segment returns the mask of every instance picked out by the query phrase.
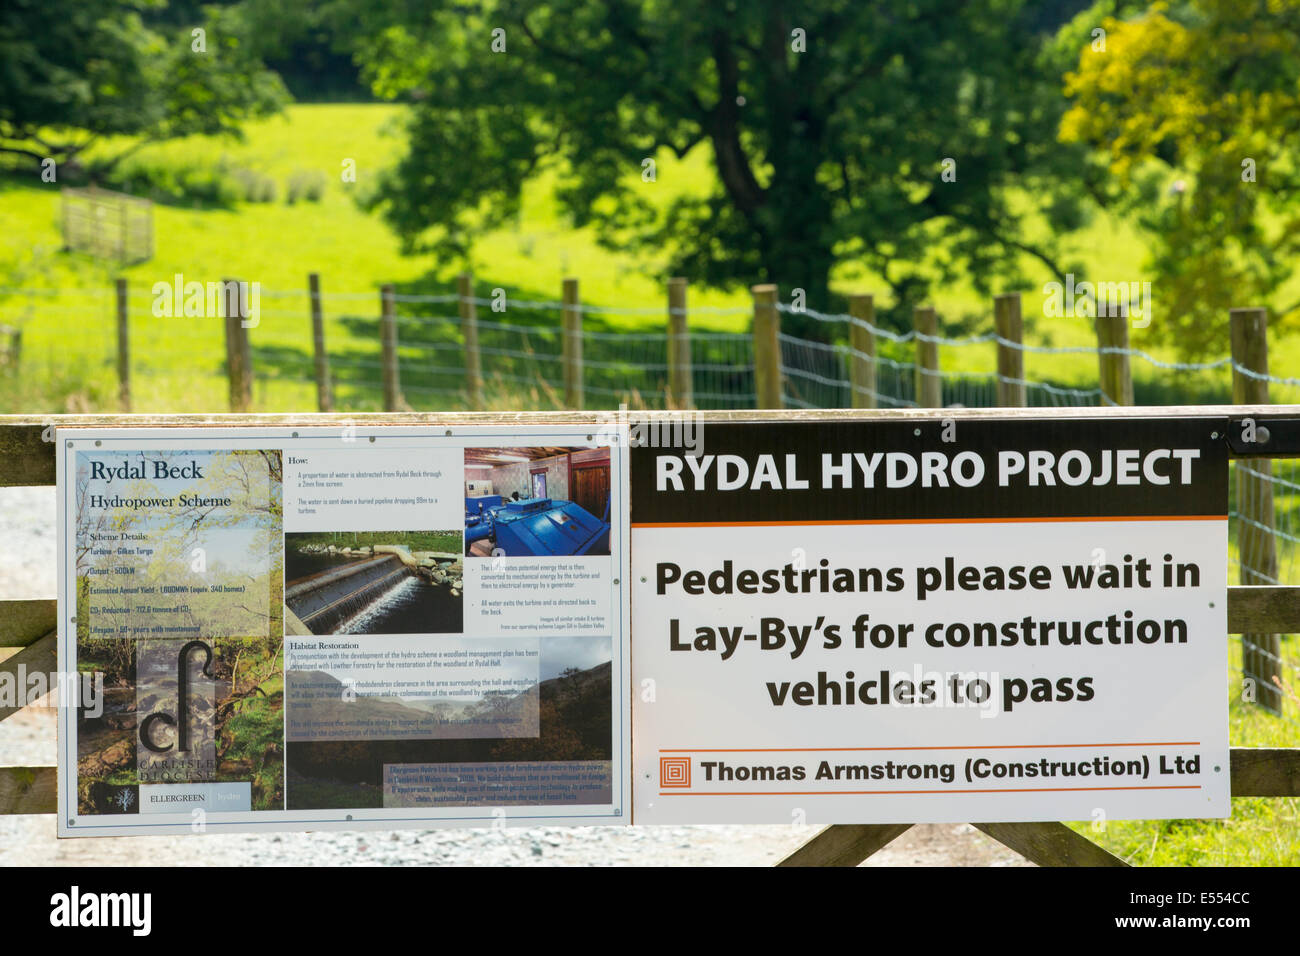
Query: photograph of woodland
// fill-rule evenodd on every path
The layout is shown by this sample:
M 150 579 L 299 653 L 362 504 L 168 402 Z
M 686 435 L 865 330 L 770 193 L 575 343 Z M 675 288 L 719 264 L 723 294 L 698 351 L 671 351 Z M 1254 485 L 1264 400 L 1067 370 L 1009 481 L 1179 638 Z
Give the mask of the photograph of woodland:
M 92 461 L 119 468 L 131 464 L 129 457 L 110 452 L 88 452 L 78 457 L 77 490 L 81 520 L 77 529 L 77 662 L 80 673 L 103 676 L 102 700 L 78 710 L 77 741 L 79 813 L 140 813 L 140 784 L 189 782 L 250 784 L 249 809 L 283 808 L 283 627 L 282 476 L 280 451 L 237 451 L 157 452 L 148 459 L 168 467 L 183 462 L 197 462 L 201 479 L 130 479 L 109 493 L 93 475 Z M 133 508 L 103 506 L 95 496 L 152 503 Z

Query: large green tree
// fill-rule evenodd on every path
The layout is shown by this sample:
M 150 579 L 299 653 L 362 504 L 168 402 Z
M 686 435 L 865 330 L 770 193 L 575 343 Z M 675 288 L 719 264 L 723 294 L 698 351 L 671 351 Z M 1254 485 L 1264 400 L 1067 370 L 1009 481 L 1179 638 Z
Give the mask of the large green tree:
M 1101 54 L 1084 50 L 1066 84 L 1073 104 L 1061 123 L 1062 140 L 1098 147 L 1108 160 L 1111 174 L 1107 191 L 1120 208 L 1134 214 L 1149 240 L 1154 319 L 1150 332 L 1174 345 L 1188 358 L 1224 352 L 1229 307 L 1267 305 L 1278 318 L 1300 313 L 1300 302 L 1282 297 L 1300 251 L 1300 8 L 1293 0 L 1194 0 L 1173 4 L 1158 3 L 1137 14 L 1105 19 L 1106 47 Z
M 154 0 L 7 0 L 0 7 L 0 151 L 40 161 L 49 157 L 62 165 L 102 138 L 117 135 L 134 137 L 132 147 L 187 134 L 238 133 L 242 121 L 278 109 L 285 95 L 278 77 L 264 68 L 247 36 L 248 23 L 240 7 L 208 8 L 203 18 L 181 27 L 163 25 L 165 5 Z M 124 152 L 101 159 L 110 164 Z
M 357 53 L 378 94 L 412 101 L 408 148 L 372 196 L 409 250 L 464 254 L 478 231 L 506 223 L 517 214 L 521 188 L 542 163 L 554 160 L 565 175 L 559 196 L 576 225 L 595 223 L 607 243 L 624 247 L 652 246 L 667 253 L 673 270 L 715 285 L 769 281 L 806 290 L 808 306 L 826 306 L 833 263 L 851 257 L 882 273 L 903 307 L 918 299 L 936 274 L 917 265 L 925 259 L 986 285 L 1007 277 L 1025 252 L 1058 270 L 1053 248 L 1026 242 L 1020 221 L 1037 206 L 1067 223 L 1065 173 L 1074 169 L 1079 154 L 1057 143 L 1061 72 L 1042 21 L 1066 16 L 1063 5 L 1004 0 L 831 0 L 794 4 L 771 0 L 551 0 L 488 0 L 471 8 L 456 2 L 393 5 L 341 0 L 340 8 L 361 38 Z M 705 148 L 716 175 L 703 194 L 659 204 L 642 176 L 643 162 L 664 149 L 681 156 Z M 1013 203 L 1008 185 L 1027 187 Z

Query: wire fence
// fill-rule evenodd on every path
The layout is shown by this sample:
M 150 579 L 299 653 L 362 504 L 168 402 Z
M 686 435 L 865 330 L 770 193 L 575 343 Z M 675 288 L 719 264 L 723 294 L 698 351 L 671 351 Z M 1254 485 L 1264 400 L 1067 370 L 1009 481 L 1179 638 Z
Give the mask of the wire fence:
M 1224 356 L 1204 363 L 1170 362 L 1140 349 L 1016 342 L 993 333 L 953 336 L 891 330 L 845 314 L 831 314 L 779 304 L 781 314 L 813 323 L 819 335 L 779 334 L 782 394 L 788 408 L 854 407 L 865 396 L 884 409 L 917 406 L 917 377 L 938 377 L 942 406 L 996 407 L 999 383 L 1023 386 L 1026 404 L 1035 407 L 1098 406 L 1114 402 L 1099 388 L 1079 383 L 1095 375 L 1099 355 L 1121 352 L 1135 367 L 1134 387 L 1138 404 L 1230 403 L 1232 371 L 1269 384 L 1277 401 L 1300 400 L 1300 379 L 1260 373 Z M 159 393 L 158 410 L 176 409 L 181 392 L 228 375 L 224 320 L 208 296 L 179 300 L 160 313 L 157 294 L 134 288 L 127 295 L 131 374 L 137 391 Z M 479 349 L 488 393 L 503 407 L 558 407 L 564 396 L 563 302 L 476 298 Z M 22 330 L 24 357 L 34 373 L 67 367 L 113 379 L 119 359 L 114 290 L 0 288 L 0 325 Z M 667 309 L 579 305 L 585 398 L 589 407 L 654 406 L 662 402 L 670 371 Z M 467 401 L 465 345 L 457 295 L 394 294 L 398 369 L 405 403 L 416 409 L 463 407 Z M 297 385 L 296 400 L 276 396 L 275 408 L 304 407 L 316 383 L 308 291 L 262 290 L 256 325 L 249 329 L 256 399 Z M 373 409 L 382 401 L 381 309 L 375 292 L 333 292 L 319 295 L 332 384 L 339 408 Z M 752 408 L 757 399 L 752 334 L 706 327 L 689 331 L 689 348 L 694 405 L 701 408 Z M 689 309 L 692 319 L 748 326 L 749 309 Z M 1026 371 L 1022 378 L 998 374 L 996 357 L 999 347 L 1022 352 Z M 865 327 L 878 346 L 875 355 L 856 352 L 848 344 L 853 323 Z M 936 368 L 918 368 L 914 349 L 921 341 L 935 345 L 941 358 Z M 849 369 L 854 360 L 872 365 L 874 388 L 855 384 Z M 184 389 L 150 388 L 151 380 L 182 380 Z
M 1021 386 L 1025 404 L 1034 407 L 1096 406 L 1115 403 L 1100 387 L 1091 387 L 1100 357 L 1119 353 L 1138 371 L 1132 377 L 1137 404 L 1230 403 L 1233 372 L 1269 384 L 1275 401 L 1300 400 L 1300 379 L 1262 373 L 1225 357 L 1197 363 L 1165 361 L 1141 349 L 1019 342 L 991 332 L 959 336 L 892 330 L 858 317 L 776 305 L 786 321 L 797 320 L 806 334 L 779 333 L 781 397 L 792 408 L 917 407 L 919 380 L 938 378 L 940 406 L 991 407 L 999 405 L 999 385 Z M 655 407 L 662 402 L 672 372 L 666 310 L 475 297 L 479 353 L 489 404 L 501 407 L 559 407 L 564 403 L 564 309 L 579 312 L 584 400 L 589 407 Z M 206 294 L 163 296 L 134 287 L 126 295 L 124 316 L 130 339 L 128 366 L 138 409 L 218 408 L 228 372 L 225 321 L 209 285 Z M 114 290 L 0 288 L 0 326 L 22 331 L 23 366 L 35 377 L 76 373 L 102 385 L 103 397 L 111 396 L 120 361 L 119 311 Z M 458 295 L 392 294 L 397 371 L 405 404 L 418 410 L 465 407 L 468 401 L 466 348 Z M 309 407 L 318 377 L 311 323 L 313 297 L 305 290 L 259 290 L 256 321 L 249 330 L 255 404 L 287 410 Z M 332 292 L 317 297 L 336 408 L 382 408 L 384 363 L 379 296 L 372 292 Z M 754 408 L 757 398 L 753 334 L 715 326 L 747 326 L 752 309 L 695 309 L 688 344 L 692 398 L 696 408 Z M 1022 356 L 1022 376 L 998 373 L 998 350 L 1013 350 Z M 870 355 L 850 347 L 853 325 L 866 329 L 875 345 Z M 933 367 L 919 367 L 916 352 L 921 342 L 933 345 L 939 358 Z M 864 363 L 871 368 L 870 386 L 855 380 L 851 369 Z
M 1019 342 L 991 333 L 957 336 L 892 330 L 846 314 L 830 314 L 778 304 L 780 314 L 812 324 L 817 335 L 779 334 L 782 401 L 793 408 L 854 407 L 866 399 L 884 409 L 918 406 L 918 378 L 938 377 L 941 406 L 992 407 L 999 404 L 999 383 L 1022 386 L 1025 404 L 1034 407 L 1096 406 L 1115 403 L 1100 387 L 1090 387 L 1099 356 L 1120 353 L 1134 366 L 1133 385 L 1138 405 L 1230 403 L 1232 373 L 1268 383 L 1275 401 L 1300 401 L 1300 379 L 1259 372 L 1225 356 L 1203 362 L 1171 362 L 1140 349 Z M 216 402 L 186 401 L 196 388 L 221 393 L 220 379 L 228 375 L 224 319 L 210 294 L 178 298 L 160 311 L 158 295 L 135 287 L 127 293 L 125 319 L 130 332 L 129 367 L 135 390 L 155 400 L 135 402 L 138 408 L 216 407 Z M 0 326 L 21 331 L 24 366 L 35 376 L 72 372 L 107 381 L 116 377 L 119 362 L 118 311 L 114 290 L 0 288 Z M 476 298 L 479 351 L 489 398 L 503 407 L 558 407 L 564 400 L 563 302 Z M 662 402 L 671 372 L 666 309 L 578 305 L 585 400 L 590 407 L 654 407 Z M 416 409 L 456 408 L 467 404 L 466 347 L 457 295 L 394 294 L 398 370 L 405 403 Z M 260 290 L 256 324 L 249 329 L 256 400 L 284 409 L 305 407 L 317 382 L 308 291 Z M 318 296 L 330 375 L 338 407 L 365 410 L 381 405 L 384 363 L 379 298 L 374 292 L 333 292 Z M 747 326 L 751 309 L 689 309 L 693 321 L 706 320 L 688 333 L 692 396 L 699 408 L 745 408 L 756 403 L 753 336 L 748 331 L 727 331 L 704 323 Z M 999 348 L 1023 355 L 1024 376 L 1006 376 L 996 371 Z M 866 328 L 877 347 L 869 356 L 849 346 L 851 325 Z M 916 346 L 934 344 L 940 357 L 935 368 L 918 367 Z M 871 387 L 853 381 L 853 363 L 871 365 Z
M 1235 461 L 1230 472 L 1229 516 L 1230 552 L 1230 578 L 1244 585 L 1275 585 L 1300 583 L 1300 459 L 1243 459 Z M 1295 730 L 1300 731 L 1300 643 L 1295 636 L 1234 635 L 1234 672 L 1245 681 L 1246 671 L 1276 673 L 1275 687 L 1253 688 L 1252 693 L 1273 703 Z

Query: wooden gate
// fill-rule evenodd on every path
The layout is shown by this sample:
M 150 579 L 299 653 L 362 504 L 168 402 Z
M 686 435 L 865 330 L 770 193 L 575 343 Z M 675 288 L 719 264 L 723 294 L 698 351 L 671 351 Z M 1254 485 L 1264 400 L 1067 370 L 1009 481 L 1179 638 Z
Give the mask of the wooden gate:
M 358 430 L 417 425 L 429 426 L 599 423 L 590 412 L 504 413 L 107 416 L 0 416 L 0 486 L 46 486 L 55 484 L 54 426 L 192 428 L 254 426 L 264 427 L 355 426 Z M 994 409 L 768 412 L 702 412 L 703 424 L 780 419 L 801 421 L 979 419 L 1017 417 L 1073 418 L 1143 416 L 1219 416 L 1232 420 L 1226 437 L 1230 457 L 1239 459 L 1300 458 L 1300 406 L 1252 406 L 1237 405 L 1154 408 Z M 20 649 L 0 664 L 0 679 L 15 683 L 18 674 L 56 674 L 56 601 L 46 600 L 0 600 L 0 647 Z M 972 825 L 1038 865 L 1123 866 L 1124 862 L 1061 823 L 976 823 Z M 1228 588 L 1228 633 L 1235 634 L 1300 633 L 1300 586 L 1259 585 Z M 1233 748 L 1230 754 L 1231 793 L 1235 797 L 1300 797 L 1300 748 Z M 780 863 L 784 866 L 854 866 L 909 829 L 910 824 L 830 825 Z M 0 814 L 52 814 L 56 812 L 56 767 L 0 766 Z M 1267 427 L 1253 444 L 1239 441 L 1245 420 Z M 10 717 L 21 705 L 0 707 L 0 721 Z

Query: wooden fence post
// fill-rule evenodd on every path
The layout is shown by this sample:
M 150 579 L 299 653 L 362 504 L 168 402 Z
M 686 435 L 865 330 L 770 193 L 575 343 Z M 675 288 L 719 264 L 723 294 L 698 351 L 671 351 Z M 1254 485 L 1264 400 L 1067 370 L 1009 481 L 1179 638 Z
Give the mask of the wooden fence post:
M 17 375 L 21 366 L 22 343 L 22 327 L 10 327 L 7 331 L 9 341 L 6 371 Z
M 466 272 L 457 277 L 459 311 L 463 344 L 465 351 L 466 381 L 469 407 L 474 410 L 482 410 L 484 406 L 482 368 L 478 332 L 476 304 L 474 298 L 473 276 Z
M 120 265 L 126 265 L 129 257 L 128 220 L 127 203 L 119 199 L 118 206 L 118 261 Z
M 668 279 L 668 337 L 667 341 L 668 391 L 666 404 L 668 408 L 689 409 L 694 407 L 693 394 L 693 374 L 687 312 L 687 279 L 681 277 Z
M 321 413 L 333 411 L 333 398 L 330 377 L 328 353 L 326 347 L 319 274 L 313 272 L 308 275 L 310 305 L 313 336 L 314 359 L 318 409 Z
M 579 302 L 578 278 L 564 278 L 563 283 L 563 301 L 562 320 L 564 397 L 566 408 L 570 410 L 582 410 L 584 406 L 583 333 L 582 315 Z
M 851 402 L 852 408 L 877 408 L 876 350 L 874 334 L 871 327 L 875 326 L 874 300 L 872 295 L 854 294 L 849 297 L 850 325 L 850 370 Z
M 239 410 L 240 395 L 238 369 L 239 362 L 237 333 L 233 330 L 234 316 L 238 309 L 238 287 L 234 280 L 223 279 L 221 296 L 228 382 L 229 404 L 232 412 Z
M 129 336 L 129 312 L 127 279 L 119 277 L 116 281 L 117 354 L 117 368 L 119 380 L 119 403 L 122 412 L 130 412 L 132 408 Z
M 752 331 L 756 400 L 756 409 L 779 409 L 784 407 L 782 380 L 780 339 L 780 317 L 777 307 L 777 286 L 772 283 L 752 286 L 753 306 L 754 310 Z
M 1099 377 L 1104 404 L 1130 406 L 1135 403 L 1128 350 L 1129 344 L 1127 309 L 1119 302 L 1103 311 L 1099 301 L 1096 329 L 1098 343 Z
M 390 412 L 399 410 L 401 402 L 398 351 L 398 336 L 395 312 L 394 285 L 384 284 L 381 289 L 381 362 L 384 410 Z
M 914 327 L 917 334 L 916 343 L 916 400 L 919 407 L 934 408 L 942 407 L 942 380 L 939 374 L 938 343 L 934 341 L 924 341 L 920 336 L 936 338 L 938 334 L 937 317 L 934 307 L 919 306 L 914 309 Z
M 248 412 L 252 403 L 252 373 L 251 348 L 247 330 L 243 324 L 247 309 L 246 287 L 239 279 L 222 279 L 226 337 L 227 365 L 230 382 L 230 403 L 232 412 Z
M 1027 403 L 1027 393 L 1025 383 L 1023 350 L 1016 347 L 1023 343 L 1023 323 L 1021 309 L 1021 297 L 1019 293 L 1006 293 L 995 297 L 995 326 L 998 337 L 1004 341 L 997 342 L 997 366 L 998 370 L 997 399 L 1000 407 L 1024 407 Z
M 1277 585 L 1278 568 L 1271 461 L 1266 458 L 1238 460 L 1236 467 L 1237 489 L 1239 573 L 1242 585 Z M 1235 308 L 1230 310 L 1231 351 L 1233 366 L 1233 400 L 1235 404 L 1261 405 L 1270 403 L 1268 381 L 1246 374 L 1268 375 L 1267 314 L 1264 308 Z M 1255 701 L 1272 712 L 1279 713 L 1282 705 L 1281 691 L 1272 678 L 1281 676 L 1280 663 L 1281 648 L 1279 634 L 1242 634 L 1243 678 L 1255 681 Z

